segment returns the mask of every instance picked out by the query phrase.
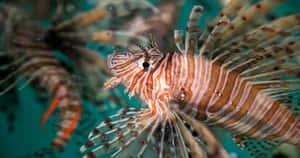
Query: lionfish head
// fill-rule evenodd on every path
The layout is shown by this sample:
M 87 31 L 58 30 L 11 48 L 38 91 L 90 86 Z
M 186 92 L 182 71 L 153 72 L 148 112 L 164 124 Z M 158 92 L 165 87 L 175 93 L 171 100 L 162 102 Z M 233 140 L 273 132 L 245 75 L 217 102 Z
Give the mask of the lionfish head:
M 114 77 L 109 81 L 112 81 L 107 83 L 109 87 L 112 87 L 117 84 L 121 82 L 122 82 L 126 85 L 128 84 L 127 82 L 137 75 L 141 75 L 145 73 L 148 73 L 155 70 L 155 69 L 159 64 L 161 60 L 164 56 L 164 54 L 160 52 L 157 48 L 153 47 L 144 47 L 140 46 L 141 50 L 133 51 L 135 52 L 125 51 L 117 51 L 108 56 L 106 62 L 107 62 L 107 66 L 110 71 Z
M 117 76 L 118 74 L 117 72 L 129 70 L 135 70 L 132 68 L 137 68 L 140 70 L 146 71 L 150 71 L 154 69 L 158 65 L 159 61 L 163 56 L 163 55 L 158 49 L 154 48 L 142 47 L 142 50 L 134 51 L 136 52 L 122 51 L 118 51 L 114 52 L 110 55 L 107 58 L 107 65 L 113 75 Z

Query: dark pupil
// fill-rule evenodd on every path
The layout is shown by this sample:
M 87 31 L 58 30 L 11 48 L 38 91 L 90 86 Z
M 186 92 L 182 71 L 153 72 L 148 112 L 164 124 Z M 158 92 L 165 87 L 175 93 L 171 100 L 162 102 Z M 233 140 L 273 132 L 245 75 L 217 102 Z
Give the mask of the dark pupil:
M 147 62 L 145 62 L 144 61 L 143 66 L 145 69 L 149 68 L 150 64 Z

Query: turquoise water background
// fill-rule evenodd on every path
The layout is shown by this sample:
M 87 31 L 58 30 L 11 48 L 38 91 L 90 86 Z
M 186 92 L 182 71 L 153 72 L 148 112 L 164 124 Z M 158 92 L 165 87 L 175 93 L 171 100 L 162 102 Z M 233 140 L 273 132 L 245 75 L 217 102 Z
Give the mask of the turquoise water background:
M 39 123 L 46 108 L 50 103 L 50 101 L 46 104 L 39 102 L 37 94 L 30 85 L 18 92 L 18 99 L 20 104 L 17 111 L 16 126 L 14 132 L 10 133 L 7 129 L 7 123 L 4 115 L 0 112 L 0 158 L 17 158 L 34 152 L 41 148 L 49 145 L 53 139 L 55 135 L 49 131 L 44 131 L 39 127 Z M 212 19 L 222 7 L 217 0 L 186 0 L 181 9 L 181 13 L 179 19 L 178 29 L 185 29 L 186 24 L 190 11 L 194 5 L 198 5 L 204 2 L 209 5 L 209 8 L 205 9 L 204 13 L 204 17 Z M 286 0 L 288 1 L 279 8 L 275 10 L 275 15 L 285 15 L 293 13 L 300 12 L 300 0 Z M 83 101 L 83 103 L 95 118 L 100 122 L 108 116 L 112 114 L 116 113 L 117 109 L 112 108 L 108 105 L 108 110 L 100 113 L 96 110 L 95 106 L 87 101 Z M 241 151 L 237 145 L 232 141 L 230 137 L 225 137 L 222 142 L 223 145 L 229 153 L 236 153 L 239 157 L 248 158 L 249 154 L 245 151 Z M 80 157 L 78 145 L 76 145 L 72 139 L 67 147 L 66 146 L 65 152 L 59 154 L 60 158 L 66 157 L 67 158 L 71 157 L 74 158 Z M 93 7 L 92 3 L 83 3 L 82 6 L 83 10 Z M 4 96 L 0 96 L 0 103 L 10 104 Z M 128 101 L 131 105 L 137 102 L 130 101 L 126 95 L 123 95 L 124 99 Z M 202 20 L 201 26 L 205 26 L 205 20 Z M 110 52 L 110 50 L 106 50 L 106 54 Z M 110 104 L 107 100 L 105 103 Z

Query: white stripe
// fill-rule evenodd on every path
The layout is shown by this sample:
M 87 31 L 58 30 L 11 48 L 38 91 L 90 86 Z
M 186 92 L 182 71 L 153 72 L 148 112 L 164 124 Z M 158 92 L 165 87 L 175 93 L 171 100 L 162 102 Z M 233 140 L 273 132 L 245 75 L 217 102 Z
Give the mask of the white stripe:
M 281 130 L 292 114 L 293 113 L 288 112 L 290 111 L 285 110 L 286 112 L 284 116 L 283 115 L 282 119 L 280 119 L 272 130 L 271 132 L 274 136 L 274 134 L 278 134 Z
M 193 79 L 192 80 L 192 84 L 191 88 L 192 96 L 190 100 L 190 104 L 193 104 L 193 108 L 192 112 L 191 117 L 195 118 L 198 112 L 198 108 L 199 104 L 195 104 L 194 99 L 196 99 L 197 95 L 196 94 L 197 90 L 200 89 L 201 85 L 200 87 L 201 80 L 200 82 L 201 78 L 200 79 L 201 75 L 201 71 L 198 70 L 198 66 L 199 66 L 198 60 L 202 60 L 200 58 L 200 56 L 194 56 L 193 59 L 195 64 L 194 69 L 195 70 Z
M 202 69 L 202 63 L 203 65 L 205 61 L 201 59 L 203 58 L 200 56 L 198 56 L 198 60 L 200 60 L 199 65 L 200 69 L 199 70 L 199 78 L 195 80 L 197 80 L 196 84 L 197 82 L 196 86 L 197 85 L 195 89 L 195 93 L 193 95 L 191 99 L 194 104 L 195 102 L 195 105 L 198 106 L 198 104 L 196 104 L 196 101 L 199 96 L 197 95 L 199 91 L 199 94 L 205 81 L 202 75 L 202 72 L 204 75 L 205 71 L 204 73 Z M 195 107 L 197 108 L 199 107 Z
M 184 85 L 191 80 L 193 83 L 194 78 L 195 80 L 195 70 L 194 72 L 193 76 L 192 77 L 191 79 L 189 76 L 188 76 L 191 71 L 193 70 L 195 65 L 193 65 L 193 67 L 190 67 L 188 63 L 188 60 L 186 59 L 191 58 L 191 60 L 193 60 L 195 59 L 187 56 L 184 57 L 186 58 L 184 58 L 186 62 L 186 79 L 185 79 L 182 87 L 186 87 Z M 181 110 L 184 111 L 184 112 L 189 110 L 191 108 L 192 104 L 191 105 L 191 100 L 189 100 L 186 104 L 184 108 Z M 189 88 L 188 90 L 190 90 Z
M 268 120 L 261 129 L 262 131 L 265 131 L 264 134 L 260 137 L 263 138 L 264 138 L 270 135 L 272 134 L 268 132 L 270 131 L 266 131 L 265 130 L 268 128 L 270 128 L 274 123 L 275 125 L 275 122 L 278 118 L 278 116 L 281 116 L 283 111 L 283 110 L 282 108 L 278 108 L 274 114 L 272 116 L 270 120 Z
M 263 118 L 268 111 L 269 111 L 273 104 L 270 104 L 271 100 L 269 99 L 268 99 L 265 104 L 261 105 L 264 106 L 260 110 L 258 109 L 255 110 L 259 110 L 258 114 L 256 116 L 258 117 L 253 120 L 252 120 L 247 124 L 240 129 L 242 133 L 243 131 L 244 133 L 248 131 L 256 125 L 257 125 L 259 121 Z M 255 135 L 252 136 L 254 137 L 260 133 L 259 129 L 258 131 L 256 131 Z M 260 106 L 262 102 L 261 101 L 257 106 L 256 104 L 255 106 L 260 107 L 258 106 L 259 104 Z
M 296 131 L 297 133 L 294 137 L 290 142 L 295 143 L 295 144 L 299 143 L 300 139 L 300 131 L 298 130 L 294 130 L 294 134 Z M 297 125 L 296 124 L 296 126 L 297 126 Z
M 184 73 L 185 74 L 181 77 L 179 78 L 181 79 L 180 82 L 180 87 L 184 87 L 184 85 L 186 81 L 188 78 L 188 69 L 189 71 L 187 57 L 188 56 L 184 55 L 182 56 L 183 60 L 181 61 L 184 61 L 184 65 L 181 66 L 183 67 L 181 67 Z
M 146 75 L 150 73 L 145 72 L 147 73 L 143 73 L 142 76 L 140 76 L 133 88 L 132 90 L 140 94 L 141 94 L 141 91 L 137 91 L 139 90 L 137 88 L 141 86 L 144 86 L 139 82 L 142 82 L 140 81 L 146 77 L 144 76 L 148 76 Z
M 282 140 L 286 141 L 296 132 L 300 133 L 300 131 L 299 130 L 295 130 L 298 122 L 297 123 L 297 119 L 296 119 L 289 128 L 288 131 L 286 131 L 284 135 L 276 139 L 284 139 Z M 299 142 L 295 142 L 293 143 L 297 143 Z
M 209 84 L 211 80 L 211 69 L 212 67 L 211 62 L 209 65 L 207 61 L 203 60 L 204 65 L 205 63 L 204 79 L 203 77 L 204 82 L 204 86 L 202 87 L 199 95 L 195 103 L 195 104 L 199 105 L 200 101 L 201 101 L 203 96 L 207 90 L 209 86 Z
M 291 112 L 290 111 L 286 109 L 285 111 L 288 111 L 286 112 L 288 115 L 287 117 L 283 117 L 279 122 L 280 122 L 280 127 L 278 127 L 280 128 L 276 127 L 277 131 L 276 134 L 280 134 L 279 133 L 286 124 L 289 119 L 293 116 Z M 272 140 L 279 141 L 283 141 L 289 138 L 287 137 L 289 134 L 290 130 L 294 129 L 293 128 L 293 126 L 290 126 L 288 131 L 286 131 L 284 135 L 281 136 L 274 139 Z M 296 121 L 293 122 L 296 123 Z

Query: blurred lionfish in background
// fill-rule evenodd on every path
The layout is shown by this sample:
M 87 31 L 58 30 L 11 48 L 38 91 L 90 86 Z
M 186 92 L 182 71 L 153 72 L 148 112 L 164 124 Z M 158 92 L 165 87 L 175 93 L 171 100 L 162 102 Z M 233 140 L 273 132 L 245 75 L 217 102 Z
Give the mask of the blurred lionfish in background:
M 142 109 L 128 108 L 121 110 L 119 114 L 111 116 L 92 131 L 86 144 L 80 148 L 87 158 L 99 157 L 106 155 L 113 157 L 204 157 L 201 153 L 205 147 L 197 137 L 184 129 L 188 128 L 193 129 L 196 123 L 202 122 L 208 125 L 221 127 L 231 132 L 234 139 L 240 146 L 249 150 L 253 157 L 263 157 L 281 143 L 288 143 L 300 146 L 299 97 L 299 74 L 300 67 L 293 58 L 299 55 L 300 45 L 298 34 L 300 27 L 300 13 L 280 18 L 270 22 L 266 22 L 264 17 L 285 0 L 265 0 L 252 4 L 246 0 L 232 0 L 209 25 L 205 30 L 201 31 L 198 23 L 203 10 L 201 6 L 195 6 L 192 11 L 188 20 L 186 33 L 184 39 L 184 32 L 180 30 L 174 31 L 175 42 L 179 52 L 171 53 L 164 53 L 159 50 L 156 42 L 152 41 L 149 47 L 141 46 L 139 51 L 117 51 L 108 56 L 107 65 L 114 77 L 105 84 L 105 88 L 112 88 L 122 83 L 130 91 L 130 97 L 137 93 L 147 104 L 147 108 Z M 208 158 L 217 155 L 210 155 L 208 150 Z
M 104 1 L 95 8 L 89 11 L 81 13 L 65 21 L 61 21 L 63 2 L 58 0 L 59 4 L 52 25 L 48 28 L 44 28 L 28 14 L 24 13 L 21 9 L 8 4 L 0 4 L 0 18 L 2 33 L 1 53 L 0 58 L 8 63 L 1 63 L 1 69 L 5 75 L 0 80 L 0 86 L 8 81 L 8 86 L 1 90 L 0 95 L 4 95 L 11 90 L 24 79 L 28 80 L 18 89 L 22 89 L 27 85 L 33 81 L 37 81 L 38 85 L 45 89 L 53 100 L 51 104 L 40 121 L 40 126 L 43 126 L 46 120 L 57 106 L 59 109 L 59 123 L 57 124 L 59 128 L 56 133 L 56 137 L 51 144 L 62 152 L 69 141 L 70 137 L 81 118 L 82 105 L 81 102 L 82 98 L 78 87 L 70 73 L 54 53 L 54 51 L 59 51 L 72 60 L 78 69 L 85 72 L 89 72 L 95 69 L 106 72 L 103 67 L 104 61 L 101 55 L 96 52 L 86 48 L 86 41 L 94 41 L 112 44 L 117 46 L 120 45 L 120 39 L 122 39 L 122 44 L 125 48 L 128 44 L 125 40 L 129 41 L 133 38 L 129 35 L 109 30 L 99 32 L 87 33 L 89 32 L 82 33 L 81 30 L 98 21 L 114 16 L 121 17 L 131 13 L 131 10 L 139 10 L 148 9 L 155 10 L 156 8 L 147 1 L 140 1 L 132 0 L 126 3 L 121 0 L 112 2 Z M 109 97 L 118 100 L 122 100 L 115 96 Z M 124 4 L 131 5 L 130 9 Z M 93 64 L 93 68 L 86 63 Z

